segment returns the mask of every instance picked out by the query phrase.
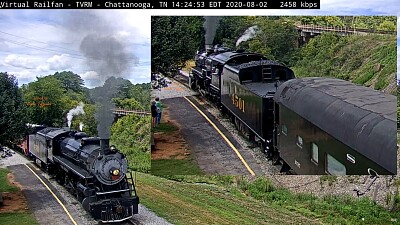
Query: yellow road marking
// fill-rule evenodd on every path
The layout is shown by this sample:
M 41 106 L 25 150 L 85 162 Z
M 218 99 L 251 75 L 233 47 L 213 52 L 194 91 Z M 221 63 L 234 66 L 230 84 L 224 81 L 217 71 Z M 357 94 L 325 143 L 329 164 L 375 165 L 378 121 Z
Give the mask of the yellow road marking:
M 251 175 L 255 176 L 255 174 L 252 169 L 251 169 L 247 163 L 243 158 L 239 152 L 235 147 L 229 140 L 218 128 L 200 109 L 192 102 L 187 98 L 186 97 L 182 97 L 184 98 L 203 116 L 214 128 L 222 137 L 233 150 L 250 173 Z
M 48 186 L 34 171 L 26 164 L 25 165 L 41 182 L 49 191 L 57 201 L 62 207 L 67 214 L 74 225 L 78 225 L 72 217 L 71 215 L 64 205 L 60 200 L 53 192 Z

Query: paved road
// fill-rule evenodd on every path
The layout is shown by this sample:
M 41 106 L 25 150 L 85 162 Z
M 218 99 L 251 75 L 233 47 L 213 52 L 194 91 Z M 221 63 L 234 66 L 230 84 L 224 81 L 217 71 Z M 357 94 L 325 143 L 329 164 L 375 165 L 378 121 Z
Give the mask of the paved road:
M 232 175 L 250 175 L 250 173 L 234 151 L 227 143 L 210 123 L 185 99 L 181 97 L 173 98 L 164 99 L 163 102 L 168 108 L 170 118 L 180 124 L 182 134 L 192 153 L 195 157 L 200 168 L 207 174 Z M 237 149 L 250 167 L 256 175 L 262 174 L 260 167 L 250 152 L 244 151 L 225 128 L 210 114 L 202 110 L 231 142 Z M 197 103 L 192 96 L 188 98 L 195 103 L 198 108 L 202 109 L 202 106 Z

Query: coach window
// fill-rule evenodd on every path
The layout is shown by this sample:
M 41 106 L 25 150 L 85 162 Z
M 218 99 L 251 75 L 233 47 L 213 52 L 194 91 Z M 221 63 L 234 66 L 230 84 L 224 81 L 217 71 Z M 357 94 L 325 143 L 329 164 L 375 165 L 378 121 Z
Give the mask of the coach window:
M 318 163 L 318 146 L 314 143 L 312 143 L 311 146 L 311 158 L 312 162 L 316 163 L 317 165 Z
M 297 134 L 297 142 L 296 143 L 298 147 L 302 148 L 303 146 L 303 139 L 299 136 Z
M 327 158 L 326 171 L 327 172 L 332 175 L 346 175 L 346 170 L 345 166 L 333 157 L 331 155 L 327 154 Z
M 287 136 L 287 129 L 286 125 L 282 125 L 282 133 Z

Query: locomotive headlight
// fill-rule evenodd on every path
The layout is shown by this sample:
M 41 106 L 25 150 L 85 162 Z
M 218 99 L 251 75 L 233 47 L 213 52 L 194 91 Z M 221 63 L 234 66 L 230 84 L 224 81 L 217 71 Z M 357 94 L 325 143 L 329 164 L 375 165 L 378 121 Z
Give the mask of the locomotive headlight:
M 112 174 L 115 176 L 118 176 L 120 171 L 118 169 L 114 169 L 116 170 L 113 170 Z
M 113 152 L 117 152 L 117 149 L 113 144 L 110 148 L 111 151 Z

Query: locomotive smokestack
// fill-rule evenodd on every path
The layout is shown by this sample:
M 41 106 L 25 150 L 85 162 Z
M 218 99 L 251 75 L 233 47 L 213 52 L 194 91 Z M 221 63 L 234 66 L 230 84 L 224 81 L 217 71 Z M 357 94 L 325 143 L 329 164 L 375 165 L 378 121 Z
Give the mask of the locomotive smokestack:
M 100 139 L 100 151 L 104 154 L 109 147 L 109 139 Z
M 213 45 L 211 44 L 205 44 L 205 48 L 207 52 L 213 51 Z

